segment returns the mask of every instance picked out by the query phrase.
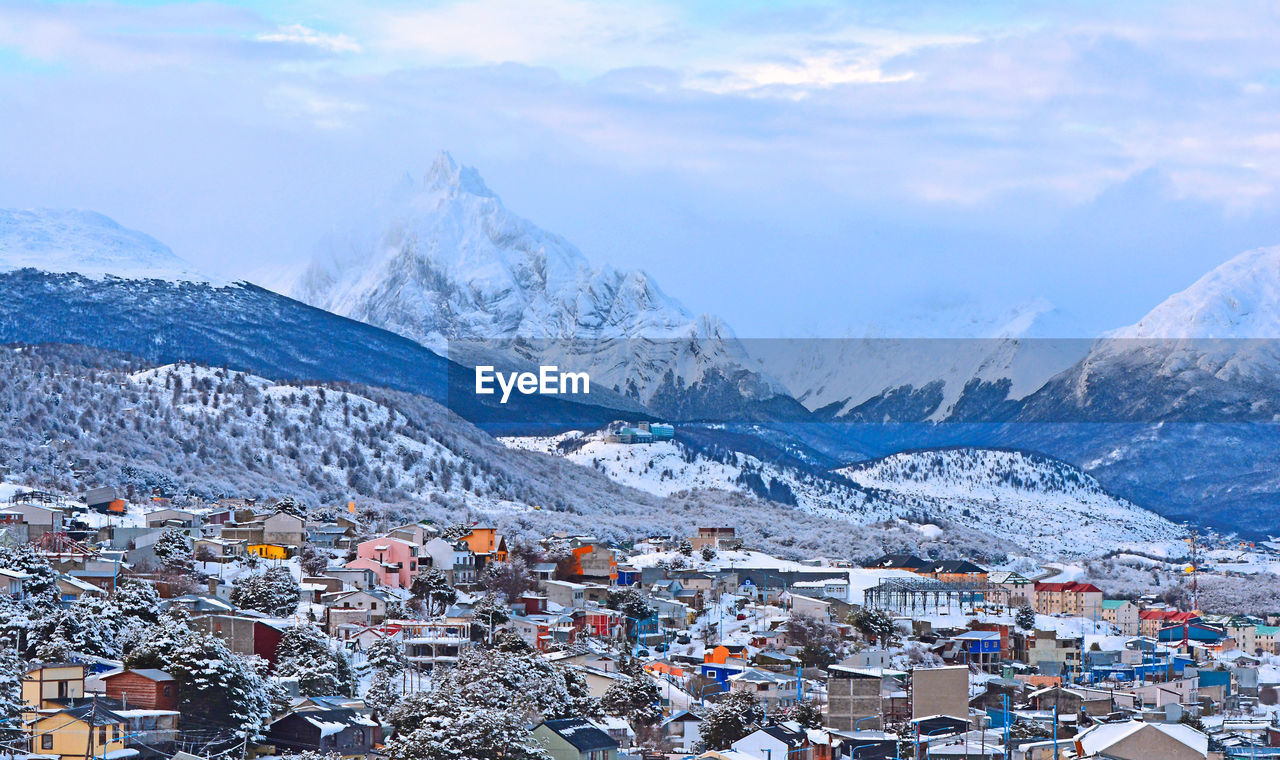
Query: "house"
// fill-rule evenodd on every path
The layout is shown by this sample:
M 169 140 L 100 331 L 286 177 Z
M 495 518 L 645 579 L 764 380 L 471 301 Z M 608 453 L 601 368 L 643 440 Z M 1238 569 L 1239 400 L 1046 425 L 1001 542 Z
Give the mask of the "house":
M 1035 630 L 1034 639 L 1027 652 L 1028 664 L 1037 668 L 1041 674 L 1055 676 L 1073 672 L 1079 672 L 1082 660 L 1083 638 L 1061 635 L 1054 631 Z
M 419 669 L 430 672 L 437 663 L 449 665 L 456 663 L 461 653 L 475 646 L 472 640 L 472 622 L 469 618 L 448 617 L 431 620 L 387 620 L 383 628 L 398 628 L 409 662 Z
M 1203 760 L 1209 756 L 1209 741 L 1206 735 L 1184 724 L 1176 723 L 1148 723 L 1137 721 L 1101 724 L 1088 729 L 1075 737 L 1076 754 L 1081 757 L 1097 757 L 1112 760 L 1150 760 L 1155 757 L 1164 760 Z
M 125 510 L 125 502 L 113 487 L 100 487 L 89 490 L 84 497 L 85 505 L 91 510 L 97 512 L 123 514 Z
M 547 600 L 568 609 L 585 607 L 585 595 L 586 585 L 567 581 L 552 580 L 544 582 Z
M 386 595 L 375 591 L 353 590 L 333 593 L 326 593 L 321 596 L 322 603 L 331 612 L 338 610 L 349 610 L 353 609 L 368 611 L 369 624 L 376 624 L 382 622 L 386 614 L 388 601 Z
M 233 561 L 246 553 L 246 544 L 242 541 L 229 540 L 213 537 L 205 537 L 194 540 L 192 548 L 194 556 L 199 560 L 223 563 Z
M 25 583 L 31 579 L 31 575 L 19 571 L 0 568 L 0 593 L 1 593 L 15 600 L 22 600 L 25 596 Z
M 1154 609 L 1144 609 L 1139 612 L 1140 628 L 1140 635 L 1144 637 L 1153 638 L 1157 637 L 1161 629 L 1171 625 L 1178 625 L 1200 620 L 1199 615 L 1193 612 L 1182 612 L 1174 610 Z
M 887 554 L 863 566 L 868 568 L 905 570 L 909 572 L 920 573 L 930 564 L 917 556 L 909 554 Z
M 151 528 L 174 527 L 194 528 L 199 526 L 199 519 L 195 513 L 179 509 L 168 508 L 149 512 L 145 515 L 146 525 Z
M 138 709 L 163 710 L 177 710 L 178 698 L 175 679 L 169 674 L 157 669 L 119 669 L 101 675 L 107 696 Z
M 1140 620 L 1138 607 L 1132 601 L 1120 599 L 1103 599 L 1101 603 L 1101 611 L 1103 620 L 1115 626 L 1121 635 L 1130 636 L 1140 636 Z
M 371 589 L 376 587 L 378 576 L 373 570 L 367 568 L 334 566 L 329 566 L 322 572 L 325 577 L 337 579 L 342 583 L 358 589 Z
M 271 723 L 266 736 L 267 742 L 279 748 L 316 752 L 320 754 L 334 754 L 345 757 L 362 757 L 370 753 L 381 737 L 377 735 L 378 723 L 350 708 L 293 711 Z
M 699 527 L 696 535 L 689 540 L 695 551 L 700 551 L 704 548 L 709 547 L 716 550 L 723 549 L 727 550 L 740 548 L 741 543 L 736 536 L 736 529 L 732 527 Z
M 767 712 L 795 705 L 799 698 L 798 677 L 752 668 L 730 676 L 728 680 L 730 691 L 744 691 L 750 693 L 759 701 L 765 705 Z
M 61 599 L 64 606 L 70 605 L 86 595 L 100 595 L 104 593 L 102 588 L 94 584 L 70 575 L 63 574 L 58 576 L 57 582 Z
M 860 728 L 877 730 L 882 727 L 881 706 L 882 685 L 884 681 L 883 671 L 857 667 L 846 660 L 828 668 L 827 697 L 825 725 L 835 730 L 854 731 Z
M 984 583 L 988 581 L 988 572 L 984 568 L 966 560 L 943 560 L 931 564 L 917 571 L 943 582 L 958 583 Z
M 497 533 L 497 529 L 492 527 L 472 527 L 468 533 L 462 538 L 467 544 L 471 552 L 475 555 L 477 563 L 477 572 L 482 571 L 487 563 L 493 561 L 503 562 L 507 561 L 508 555 L 504 537 Z
M 988 593 L 991 601 L 1010 607 L 1017 607 L 1033 604 L 1034 590 L 1034 582 L 1019 573 L 1011 571 L 997 571 L 989 574 L 988 581 L 992 588 Z
M 473 584 L 477 578 L 477 558 L 466 541 L 461 539 L 451 541 L 437 536 L 422 546 L 423 560 L 431 567 L 444 572 L 452 584 L 466 586 Z
M 41 755 L 55 756 L 65 760 L 91 760 L 95 758 L 108 758 L 126 749 L 127 722 L 124 717 L 99 704 L 97 700 L 91 700 L 75 706 L 39 714 L 28 723 L 33 751 Z
M 418 572 L 419 547 L 402 539 L 387 537 L 381 537 L 362 542 L 356 546 L 357 558 L 347 563 L 346 568 L 361 568 L 373 571 L 379 585 L 395 588 L 410 588 L 413 578 Z
M 616 760 L 619 743 L 605 731 L 584 718 L 568 718 L 555 720 L 545 720 L 537 724 L 532 731 L 532 738 L 555 760 Z
M 439 530 L 433 526 L 422 522 L 417 523 L 411 523 L 395 528 L 388 532 L 390 536 L 402 539 L 421 547 L 439 535 Z
M 1093 584 L 1078 582 L 1037 582 L 1034 587 L 1034 599 L 1033 606 L 1038 613 L 1048 615 L 1059 615 L 1098 618 L 1102 617 L 1103 591 Z
M 805 731 L 793 729 L 782 723 L 761 728 L 732 744 L 731 748 L 750 756 L 766 760 L 773 758 L 780 760 L 813 760 L 812 746 Z
M 307 535 L 305 519 L 295 515 L 286 513 L 275 513 L 265 518 L 262 522 L 263 530 L 262 543 L 279 545 L 299 550 L 306 542 Z
M 687 710 L 681 710 L 661 723 L 661 728 L 665 737 L 674 744 L 679 751 L 686 753 L 692 752 L 695 745 L 701 741 L 700 727 L 702 722 L 702 718 Z
M 250 543 L 246 548 L 247 554 L 270 560 L 283 560 L 291 558 L 294 554 L 292 547 L 277 544 L 267 543 Z
M 27 526 L 28 538 L 34 541 L 46 533 L 58 533 L 64 531 L 63 511 L 50 506 L 24 503 L 16 503 L 8 506 L 5 511 L 20 514 L 22 523 Z
M 21 689 L 22 702 L 31 710 L 48 709 L 58 707 L 60 701 L 84 698 L 85 666 L 81 664 L 63 663 L 47 663 L 34 665 L 28 668 L 24 676 Z

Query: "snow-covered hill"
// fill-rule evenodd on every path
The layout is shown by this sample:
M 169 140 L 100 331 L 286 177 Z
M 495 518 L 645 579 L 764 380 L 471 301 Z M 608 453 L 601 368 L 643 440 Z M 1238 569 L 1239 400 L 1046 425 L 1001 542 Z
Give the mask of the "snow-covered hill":
M 1158 515 L 1108 493 L 1096 480 L 1069 464 L 1027 453 L 976 449 L 953 449 L 934 451 L 906 452 L 842 469 L 840 473 L 859 485 L 891 493 L 908 504 L 916 503 L 922 508 L 945 508 L 949 517 L 1001 534 L 1017 536 L 1016 540 L 1030 549 L 1041 552 L 1050 547 L 1066 547 L 1063 553 L 1098 553 L 1086 547 L 1126 548 L 1159 547 L 1176 543 L 1183 534 L 1182 529 Z
M 143 233 L 125 228 L 103 215 L 88 211 L 59 209 L 40 209 L 32 210 L 0 209 L 0 272 L 29 268 L 58 273 L 75 273 L 90 277 L 113 276 L 128 279 L 152 279 L 211 282 L 211 277 L 200 273 L 158 241 Z
M 693 398 L 705 407 L 720 393 L 730 397 L 719 405 L 728 413 L 734 400 L 767 400 L 786 391 L 747 367 L 747 359 L 730 328 L 714 316 L 696 316 L 663 292 L 647 273 L 592 265 L 575 246 L 507 210 L 472 167 L 460 166 L 446 153 L 440 155 L 420 183 L 408 182 L 368 228 L 330 242 L 294 285 L 292 295 L 310 304 L 396 332 L 460 361 L 500 356 L 517 363 L 550 364 L 591 372 L 593 384 L 672 413 Z M 704 409 L 711 418 L 723 410 Z
M 974 450 L 905 453 L 837 471 L 833 476 L 777 466 L 740 453 L 711 457 L 675 442 L 640 445 L 609 443 L 596 436 L 575 432 L 557 436 L 500 439 L 509 447 L 555 455 L 602 473 L 619 483 L 660 495 L 707 490 L 729 491 L 794 505 L 801 510 L 859 524 L 905 519 L 921 524 L 961 525 L 1008 540 L 1037 557 L 1096 555 L 1130 546 L 1156 550 L 1179 537 L 1180 529 L 1157 515 L 1106 493 L 1093 479 L 1066 463 L 1014 452 Z

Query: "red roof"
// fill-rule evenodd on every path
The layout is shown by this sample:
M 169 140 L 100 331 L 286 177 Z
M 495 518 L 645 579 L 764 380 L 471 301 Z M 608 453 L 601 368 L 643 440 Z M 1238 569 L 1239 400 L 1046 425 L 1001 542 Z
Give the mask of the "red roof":
M 1101 593 L 1101 589 L 1092 584 L 1077 582 L 1037 582 L 1034 587 L 1037 592 L 1043 591 L 1048 592 Z
M 1140 610 L 1139 615 L 1141 620 L 1162 620 L 1177 623 L 1186 622 L 1200 617 L 1192 612 L 1183 612 L 1172 610 Z

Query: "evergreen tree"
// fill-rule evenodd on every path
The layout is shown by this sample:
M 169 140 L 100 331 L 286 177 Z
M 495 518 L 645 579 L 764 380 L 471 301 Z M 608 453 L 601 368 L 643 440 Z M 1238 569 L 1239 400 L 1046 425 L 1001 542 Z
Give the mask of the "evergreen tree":
M 304 520 L 308 519 L 308 510 L 301 500 L 294 496 L 288 495 L 276 502 L 271 509 L 277 514 L 287 514 L 302 518 Z
M 660 703 L 661 695 L 657 685 L 645 674 L 628 676 L 614 682 L 601 698 L 601 709 L 608 715 L 627 718 L 634 729 L 638 732 L 647 727 L 655 725 L 661 720 L 662 714 Z
M 400 675 L 408 665 L 408 660 L 400 643 L 392 638 L 383 638 L 375 641 L 369 648 L 366 661 L 368 666 L 376 671 L 393 675 Z
M 1035 628 L 1036 622 L 1036 614 L 1033 608 L 1029 605 L 1023 605 L 1017 611 L 1015 615 L 1015 623 L 1017 627 L 1025 631 L 1029 631 Z
M 454 710 L 446 708 L 422 717 L 412 730 L 399 732 L 387 745 L 386 753 L 390 760 L 551 760 L 551 756 L 533 738 L 525 723 L 516 713 L 496 708 Z
M 166 528 L 153 546 L 153 552 L 165 571 L 176 573 L 190 573 L 193 569 L 193 554 L 190 540 L 185 532 L 176 528 Z
M 413 579 L 410 590 L 414 597 L 426 602 L 428 615 L 435 616 L 443 615 L 446 609 L 457 601 L 458 596 L 457 592 L 450 584 L 446 575 L 440 570 L 436 568 L 430 568 L 420 573 Z
M 229 745 L 246 738 L 253 740 L 260 739 L 280 695 L 268 683 L 263 674 L 246 659 L 231 652 L 223 641 L 212 635 L 187 629 L 177 621 L 167 621 L 154 631 L 152 639 L 129 655 L 124 662 L 126 668 L 157 668 L 174 676 L 179 697 L 179 708 L 185 719 L 197 721 L 201 727 L 224 727 L 231 730 L 236 739 L 224 743 Z
M 294 677 L 298 679 L 300 693 L 306 696 L 354 695 L 356 686 L 355 674 L 346 653 L 332 648 L 328 639 L 317 629 L 308 625 L 299 625 L 287 629 L 281 636 L 276 652 L 275 674 L 284 677 Z
M 301 597 L 300 586 L 286 567 L 268 568 L 262 573 L 241 576 L 234 581 L 229 600 L 239 608 L 253 610 L 275 616 L 285 616 L 291 614 L 296 610 Z
M 384 715 L 393 708 L 399 702 L 401 695 L 398 679 L 386 671 L 380 670 L 375 673 L 363 698 L 366 705 L 380 715 Z
M 19 741 L 24 735 L 22 720 L 23 704 L 21 692 L 23 674 L 25 669 L 11 643 L 0 640 L 0 742 L 11 743 Z
M 511 620 L 511 608 L 496 594 L 490 593 L 482 597 L 472 608 L 472 628 L 473 640 L 480 641 L 489 641 L 492 633 Z
M 765 710 L 750 692 L 742 691 L 731 691 L 708 710 L 700 726 L 701 738 L 700 745 L 704 751 L 710 749 L 727 749 L 734 743 L 760 728 L 765 718 Z

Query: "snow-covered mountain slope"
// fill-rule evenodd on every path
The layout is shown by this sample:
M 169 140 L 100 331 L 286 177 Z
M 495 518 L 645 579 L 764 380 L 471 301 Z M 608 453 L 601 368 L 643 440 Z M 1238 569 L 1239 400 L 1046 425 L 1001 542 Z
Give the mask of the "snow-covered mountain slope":
M 1096 480 L 1067 463 L 1018 452 L 975 449 L 953 449 L 933 451 L 906 452 L 842 469 L 838 472 L 863 487 L 889 492 L 908 504 L 916 502 L 924 509 L 945 508 L 951 517 L 1002 534 L 1012 535 L 1021 544 L 1040 553 L 1050 547 L 1067 547 L 1063 553 L 1098 553 L 1086 547 L 1127 548 L 1177 543 L 1184 531 L 1160 516 L 1106 492 Z
M 1179 528 L 1153 513 L 1107 494 L 1094 480 L 1066 463 L 1025 454 L 977 450 L 906 453 L 837 471 L 833 476 L 774 465 L 735 451 L 710 455 L 683 447 L 679 442 L 634 445 L 609 443 L 596 436 L 577 432 L 551 437 L 501 438 L 507 446 L 559 456 L 602 473 L 618 483 L 662 495 L 710 490 L 734 492 L 793 505 L 800 510 L 862 525 L 905 518 L 918 522 L 960 525 L 1006 539 L 1034 556 L 1098 555 L 1119 548 L 1148 547 L 1178 539 Z
M 1089 354 L 1030 398 L 1021 416 L 1028 419 L 1083 419 L 1136 422 L 1189 421 L 1193 422 L 1266 421 L 1280 419 L 1280 272 L 1280 247 L 1252 250 L 1231 259 L 1154 308 L 1135 324 L 1109 333 L 1092 346 Z
M 1044 299 L 1037 299 L 985 317 L 963 309 L 943 310 L 926 322 L 921 318 L 899 322 L 894 329 L 859 338 L 837 339 L 808 339 L 747 342 L 747 349 L 763 371 L 778 378 L 799 401 L 825 418 L 862 422 L 895 422 L 936 421 L 992 414 L 1035 391 L 1049 378 L 1067 368 L 1086 354 L 1091 342 L 1071 337 L 1063 316 Z
M 184 365 L 155 367 L 124 355 L 76 345 L 0 348 L 0 464 L 6 482 L 69 494 L 104 485 L 119 487 L 140 499 L 158 488 L 180 504 L 223 496 L 267 498 L 291 494 L 312 506 L 343 510 L 352 499 L 371 532 L 405 520 L 429 519 L 441 524 L 481 519 L 511 536 L 565 531 L 624 542 L 659 533 L 684 536 L 695 524 L 734 525 L 750 546 L 788 558 L 822 556 L 864 559 L 889 551 L 994 557 L 1010 551 L 1006 541 L 960 527 L 941 538 L 899 523 L 849 528 L 847 523 L 723 490 L 661 497 L 616 483 L 598 472 L 561 459 L 510 449 L 433 401 L 419 395 L 360 385 L 288 384 L 223 369 Z
M 0 209 L 0 272 L 29 268 L 58 273 L 75 273 L 91 277 L 113 276 L 128 279 L 158 279 L 174 281 L 213 282 L 212 278 L 197 271 L 160 242 L 143 233 L 123 227 L 107 217 L 90 211 L 57 209 L 40 209 L 30 210 Z
M 714 316 L 696 316 L 663 292 L 647 273 L 594 266 L 569 242 L 508 211 L 473 168 L 458 165 L 447 153 L 439 155 L 420 184 L 408 180 L 370 228 L 330 242 L 295 284 L 292 294 L 307 303 L 396 332 L 461 361 L 500 355 L 518 363 L 551 364 L 590 372 L 594 386 L 607 388 L 670 413 L 697 395 L 689 386 L 705 385 L 704 406 L 720 392 L 737 399 L 768 400 L 786 391 L 747 367 L 747 359 L 730 328 Z
M 1234 257 L 1206 274 L 1186 289 L 1169 297 L 1136 323 L 1108 334 L 1107 338 L 1117 340 L 1159 340 L 1182 339 L 1219 340 L 1251 340 L 1280 338 L 1280 250 L 1278 246 L 1251 250 Z

